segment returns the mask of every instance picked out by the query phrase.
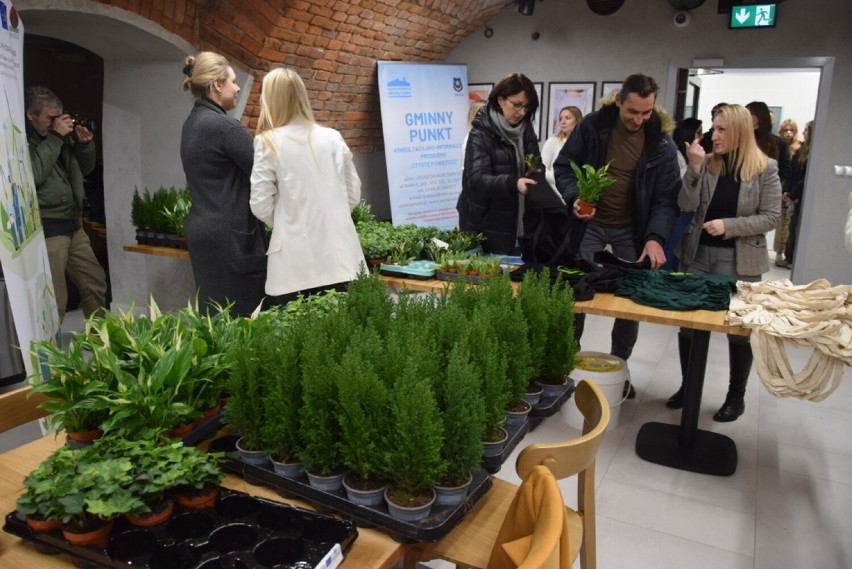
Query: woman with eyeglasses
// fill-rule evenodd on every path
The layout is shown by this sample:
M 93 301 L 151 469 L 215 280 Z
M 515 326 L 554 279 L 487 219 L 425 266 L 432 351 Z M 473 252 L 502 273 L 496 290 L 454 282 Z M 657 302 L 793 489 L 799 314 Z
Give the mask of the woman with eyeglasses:
M 468 138 L 465 152 L 462 191 L 457 204 L 460 229 L 484 234 L 483 251 L 489 253 L 515 255 L 519 252 L 518 238 L 522 233 L 523 202 L 529 186 L 538 182 L 526 173 L 525 157 L 532 155 L 540 159 L 538 140 L 532 123 L 539 106 L 538 96 L 532 82 L 523 74 L 515 73 L 502 78 L 490 92 L 486 106 L 478 111 Z

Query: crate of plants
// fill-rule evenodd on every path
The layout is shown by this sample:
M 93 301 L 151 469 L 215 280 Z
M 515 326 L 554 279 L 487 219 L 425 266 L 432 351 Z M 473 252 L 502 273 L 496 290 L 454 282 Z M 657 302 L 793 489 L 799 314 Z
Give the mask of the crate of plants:
M 4 530 L 31 542 L 44 554 L 67 554 L 78 566 L 111 568 L 134 567 L 154 569 L 164 567 L 199 568 L 239 567 L 245 569 L 258 569 L 272 567 L 335 567 L 357 538 L 357 527 L 351 522 L 220 487 L 214 504 L 199 508 L 176 504 L 168 520 L 149 526 L 138 526 L 123 518 L 117 519 L 104 543 L 82 546 L 71 545 L 60 530 L 39 531 L 33 530 L 19 511 L 13 511 L 6 516 Z
M 502 274 L 508 270 L 508 266 L 504 265 L 500 257 L 494 256 L 484 256 L 478 253 L 467 255 L 447 255 L 442 258 L 436 274 L 437 280 L 450 281 L 457 281 L 461 280 L 473 284 L 482 284 L 494 276 Z

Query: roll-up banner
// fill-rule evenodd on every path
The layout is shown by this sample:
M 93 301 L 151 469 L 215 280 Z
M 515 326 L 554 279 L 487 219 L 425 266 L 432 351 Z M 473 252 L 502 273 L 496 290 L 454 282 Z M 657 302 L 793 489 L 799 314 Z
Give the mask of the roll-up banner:
M 26 135 L 23 90 L 23 47 L 24 29 L 13 3 L 0 0 L 0 81 L 3 87 L 0 115 L 3 124 L 0 136 L 0 249 L 3 277 L 27 374 L 34 383 L 38 381 L 37 371 L 41 371 L 36 358 L 30 351 L 30 343 L 38 339 L 61 343 L 59 321 L 38 205 Z
M 458 219 L 456 203 L 461 190 L 462 144 L 467 132 L 467 118 L 469 106 L 467 83 L 467 69 L 465 65 L 388 62 L 378 62 L 378 79 L 392 220 L 395 225 L 410 224 L 435 226 L 446 230 L 457 226 Z

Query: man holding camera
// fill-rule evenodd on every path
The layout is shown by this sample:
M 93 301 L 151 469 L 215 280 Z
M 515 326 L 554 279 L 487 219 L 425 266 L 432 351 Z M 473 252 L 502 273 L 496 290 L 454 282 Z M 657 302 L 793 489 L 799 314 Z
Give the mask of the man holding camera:
M 106 287 L 105 275 L 93 252 L 89 239 L 81 225 L 81 215 L 85 191 L 83 178 L 94 169 L 96 162 L 96 150 L 91 129 L 76 123 L 73 116 L 63 112 L 63 105 L 57 96 L 47 88 L 36 86 L 25 90 L 25 102 L 27 122 L 27 136 L 39 206 L 60 321 L 64 319 L 67 301 L 66 274 L 77 286 L 80 292 L 80 305 L 86 317 L 104 306 Z

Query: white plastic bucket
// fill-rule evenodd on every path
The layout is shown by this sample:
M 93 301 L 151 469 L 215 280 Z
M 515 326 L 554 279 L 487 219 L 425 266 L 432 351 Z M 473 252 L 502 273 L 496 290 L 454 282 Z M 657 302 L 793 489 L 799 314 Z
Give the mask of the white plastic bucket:
M 617 356 L 599 352 L 579 352 L 575 358 L 575 367 L 571 375 L 576 385 L 583 380 L 592 380 L 599 386 L 609 403 L 611 412 L 610 428 L 617 427 L 619 418 L 621 405 L 626 398 L 623 393 L 624 383 L 629 377 L 629 372 L 625 361 Z M 582 431 L 585 419 L 577 407 L 575 397 L 561 407 L 562 420 L 569 426 Z

